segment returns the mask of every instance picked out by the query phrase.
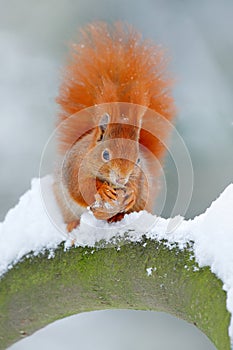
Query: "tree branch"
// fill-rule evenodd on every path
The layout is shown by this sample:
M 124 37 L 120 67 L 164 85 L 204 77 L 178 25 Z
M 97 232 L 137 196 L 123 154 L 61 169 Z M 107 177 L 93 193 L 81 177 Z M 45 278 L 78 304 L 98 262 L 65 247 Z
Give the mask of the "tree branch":
M 219 350 L 225 350 L 230 349 L 230 340 L 228 334 L 228 328 L 230 321 L 230 315 L 226 309 L 226 294 L 222 289 L 222 282 L 207 268 L 202 268 L 196 271 L 197 267 L 195 261 L 191 259 L 192 251 L 190 247 L 180 251 L 177 246 L 170 250 L 165 243 L 145 239 L 142 243 L 129 243 L 116 247 L 111 246 L 102 248 L 73 248 L 65 252 L 62 246 L 55 252 L 55 258 L 48 259 L 48 254 L 29 258 L 18 264 L 4 276 L 0 282 L 0 349 L 5 349 L 13 343 L 54 321 L 61 318 L 86 311 L 109 309 L 130 309 L 164 311 L 183 319 L 195 325 L 206 334 Z

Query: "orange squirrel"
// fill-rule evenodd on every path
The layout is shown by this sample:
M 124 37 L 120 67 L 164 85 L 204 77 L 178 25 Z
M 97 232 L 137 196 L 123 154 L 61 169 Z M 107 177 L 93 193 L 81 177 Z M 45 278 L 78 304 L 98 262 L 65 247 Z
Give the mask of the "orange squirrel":
M 59 151 L 61 162 L 55 173 L 54 191 L 69 232 L 79 224 L 80 216 L 89 206 L 96 218 L 110 221 L 120 221 L 124 214 L 145 209 L 151 212 L 157 189 L 156 180 L 159 176 L 159 170 L 155 160 L 161 160 L 165 152 L 165 146 L 164 142 L 169 133 L 169 121 L 174 117 L 174 102 L 171 96 L 171 80 L 167 78 L 165 73 L 166 63 L 162 50 L 149 41 L 142 40 L 141 35 L 129 25 L 121 23 L 116 23 L 111 26 L 102 22 L 98 22 L 86 26 L 81 32 L 81 38 L 79 44 L 74 44 L 70 60 L 64 72 L 64 79 L 57 102 L 62 106 L 59 118 Z

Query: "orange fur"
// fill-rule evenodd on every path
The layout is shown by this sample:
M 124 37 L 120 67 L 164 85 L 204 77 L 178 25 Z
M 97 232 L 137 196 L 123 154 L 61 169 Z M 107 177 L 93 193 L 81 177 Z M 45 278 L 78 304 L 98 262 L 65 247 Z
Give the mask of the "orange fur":
M 165 59 L 163 50 L 158 46 L 147 40 L 142 40 L 141 36 L 134 28 L 129 25 L 121 23 L 116 23 L 112 26 L 102 22 L 97 22 L 86 26 L 81 32 L 81 37 L 78 44 L 73 44 L 69 62 L 64 72 L 64 80 L 61 86 L 59 96 L 57 100 L 61 107 L 59 118 L 60 123 L 70 116 L 83 109 L 96 104 L 111 102 L 127 102 L 145 106 L 164 116 L 166 119 L 171 120 L 174 115 L 175 108 L 173 99 L 171 95 L 171 89 L 172 81 L 166 74 L 167 60 Z M 77 133 L 82 135 L 82 131 L 91 128 L 91 119 L 89 126 L 86 118 L 84 123 L 74 119 L 69 124 L 67 131 L 67 125 L 64 131 L 61 127 L 60 137 L 61 149 L 69 147 L 77 138 Z M 149 141 L 151 150 L 157 152 L 158 146 L 158 141 L 153 138 Z M 146 136 L 142 133 L 140 142 L 143 144 L 148 144 Z
M 111 221 L 116 221 L 123 217 L 125 212 L 137 211 L 144 209 L 151 211 L 156 190 L 152 180 L 158 177 L 159 169 L 154 164 L 153 156 L 160 160 L 164 154 L 165 146 L 161 141 L 165 140 L 169 132 L 169 126 L 164 120 L 170 121 L 174 115 L 174 103 L 171 93 L 171 81 L 165 71 L 167 65 L 163 50 L 149 41 L 143 40 L 138 32 L 129 25 L 121 23 L 116 23 L 112 26 L 102 22 L 87 25 L 81 32 L 81 37 L 78 44 L 73 44 L 70 59 L 64 71 L 64 79 L 57 101 L 61 107 L 58 125 L 61 121 L 59 133 L 59 150 L 62 155 L 66 154 L 62 170 L 57 176 L 55 183 L 55 192 L 67 223 L 73 228 L 72 223 L 78 221 L 84 207 L 91 206 L 96 217 Z M 111 121 L 104 132 L 104 143 L 98 142 L 101 135 L 100 121 L 105 112 L 111 116 Z M 101 156 L 106 148 L 111 151 L 113 156 L 111 160 L 105 163 Z M 121 120 L 124 107 L 130 125 Z M 139 154 L 143 156 L 142 168 L 136 164 Z M 142 151 L 143 146 L 152 153 L 152 157 Z M 106 202 L 112 209 L 113 217 L 106 209 Z M 62 196 L 62 186 L 65 186 L 65 200 Z M 117 205 L 112 205 L 115 197 L 119 200 Z M 163 116 L 160 121 L 156 113 Z M 120 105 L 114 102 L 130 103 Z M 159 129 L 159 136 L 155 136 Z M 86 108 L 93 106 L 91 110 Z

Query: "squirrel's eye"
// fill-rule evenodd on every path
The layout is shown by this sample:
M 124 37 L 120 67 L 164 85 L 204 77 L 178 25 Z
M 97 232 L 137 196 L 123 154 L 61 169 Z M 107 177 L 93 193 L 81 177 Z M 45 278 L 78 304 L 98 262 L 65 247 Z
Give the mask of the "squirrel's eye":
M 137 160 L 137 164 L 139 164 L 141 160 L 139 157 Z
M 102 153 L 102 157 L 104 160 L 105 161 L 109 161 L 110 159 L 110 154 L 108 150 L 106 148 Z

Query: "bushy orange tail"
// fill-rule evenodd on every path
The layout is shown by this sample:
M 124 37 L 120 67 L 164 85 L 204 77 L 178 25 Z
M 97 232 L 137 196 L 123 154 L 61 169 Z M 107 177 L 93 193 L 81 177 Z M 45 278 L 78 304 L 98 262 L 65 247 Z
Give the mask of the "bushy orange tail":
M 71 115 L 87 107 L 102 103 L 113 102 L 128 102 L 146 106 L 162 115 L 167 119 L 170 120 L 174 114 L 174 103 L 170 93 L 171 81 L 167 76 L 165 71 L 167 64 L 164 54 L 160 47 L 153 44 L 149 41 L 142 40 L 141 35 L 133 28 L 129 25 L 122 23 L 116 23 L 111 26 L 102 22 L 97 22 L 86 26 L 81 32 L 81 38 L 77 44 L 73 44 L 70 59 L 64 71 L 64 79 L 57 102 L 61 105 L 61 109 L 59 121 L 63 121 Z M 69 142 L 69 136 L 66 134 L 66 142 Z

